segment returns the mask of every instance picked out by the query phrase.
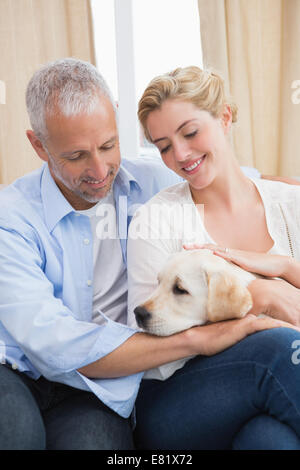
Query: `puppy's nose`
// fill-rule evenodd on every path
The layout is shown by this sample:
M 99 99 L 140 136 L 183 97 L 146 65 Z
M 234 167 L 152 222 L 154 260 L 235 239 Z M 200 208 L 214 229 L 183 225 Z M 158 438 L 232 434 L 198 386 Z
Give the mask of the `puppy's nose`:
M 140 306 L 139 306 L 134 309 L 134 311 L 137 323 L 139 327 L 145 327 L 147 319 L 148 319 L 152 316 L 151 315 L 144 307 Z

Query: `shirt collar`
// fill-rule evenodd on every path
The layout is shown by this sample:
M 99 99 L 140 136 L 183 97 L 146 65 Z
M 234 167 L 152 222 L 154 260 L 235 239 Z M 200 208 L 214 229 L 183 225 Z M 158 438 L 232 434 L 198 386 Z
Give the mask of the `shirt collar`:
M 50 233 L 61 219 L 68 214 L 75 211 L 71 205 L 63 195 L 54 180 L 49 170 L 48 164 L 45 163 L 42 175 L 41 184 L 41 194 L 45 215 L 46 223 Z M 131 185 L 132 184 L 136 185 L 138 189 L 142 189 L 136 179 L 124 166 L 120 165 L 120 167 L 114 182 L 114 190 L 119 187 L 126 195 L 130 195 Z
M 115 179 L 114 186 L 114 188 L 121 188 L 123 192 L 127 195 L 131 194 L 130 193 L 131 187 L 132 184 L 136 186 L 139 190 L 142 188 L 134 176 L 121 164 L 117 175 Z
M 43 170 L 41 182 L 41 196 L 44 209 L 45 219 L 48 228 L 50 232 L 51 232 L 59 221 L 66 215 L 74 211 L 74 209 L 64 196 L 53 179 L 51 174 L 49 170 L 48 164 L 46 163 Z

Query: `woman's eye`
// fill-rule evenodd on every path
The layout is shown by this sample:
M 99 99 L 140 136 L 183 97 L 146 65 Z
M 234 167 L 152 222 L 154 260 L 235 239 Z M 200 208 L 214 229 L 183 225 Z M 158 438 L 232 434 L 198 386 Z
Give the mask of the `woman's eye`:
M 194 137 L 197 133 L 199 131 L 195 130 L 194 132 L 189 133 L 185 135 L 186 138 L 190 138 Z
M 161 155 L 162 154 L 165 153 L 170 149 L 170 145 L 167 146 L 160 150 Z

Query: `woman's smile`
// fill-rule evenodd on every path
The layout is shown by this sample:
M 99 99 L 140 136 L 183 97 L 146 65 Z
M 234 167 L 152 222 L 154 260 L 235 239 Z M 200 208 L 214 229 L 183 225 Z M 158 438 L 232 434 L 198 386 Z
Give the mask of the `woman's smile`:
M 196 173 L 202 165 L 206 157 L 206 154 L 204 154 L 204 155 L 195 161 L 192 162 L 185 166 L 181 167 L 182 170 L 186 173 L 190 175 Z

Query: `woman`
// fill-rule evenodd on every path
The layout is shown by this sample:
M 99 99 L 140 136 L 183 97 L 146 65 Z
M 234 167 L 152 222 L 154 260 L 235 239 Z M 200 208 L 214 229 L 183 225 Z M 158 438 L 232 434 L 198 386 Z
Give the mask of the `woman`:
M 291 328 L 267 329 L 248 336 L 241 341 L 233 339 L 215 354 L 213 341 L 207 339 L 205 353 L 189 361 L 171 375 L 167 366 L 163 366 L 147 374 L 142 382 L 136 405 L 137 413 L 136 443 L 141 448 L 186 449 L 289 449 L 300 449 L 300 367 L 292 360 L 300 335 L 291 325 L 300 326 L 300 245 L 298 236 L 300 229 L 300 188 L 282 183 L 249 179 L 241 171 L 230 144 L 231 124 L 236 121 L 237 109 L 225 96 L 223 81 L 218 75 L 192 67 L 186 67 L 156 78 L 149 84 L 139 103 L 139 118 L 147 138 L 157 146 L 165 164 L 183 178 L 184 182 L 162 191 L 138 211 L 130 226 L 128 246 L 129 324 L 135 325 L 133 309 L 147 298 L 157 286 L 157 275 L 170 254 L 183 249 L 183 245 L 192 244 L 192 248 L 204 246 L 252 271 L 283 279 L 279 280 L 257 279 L 248 286 L 254 302 L 252 314 L 266 312 L 272 316 L 290 323 Z M 195 222 L 186 233 L 186 209 Z

